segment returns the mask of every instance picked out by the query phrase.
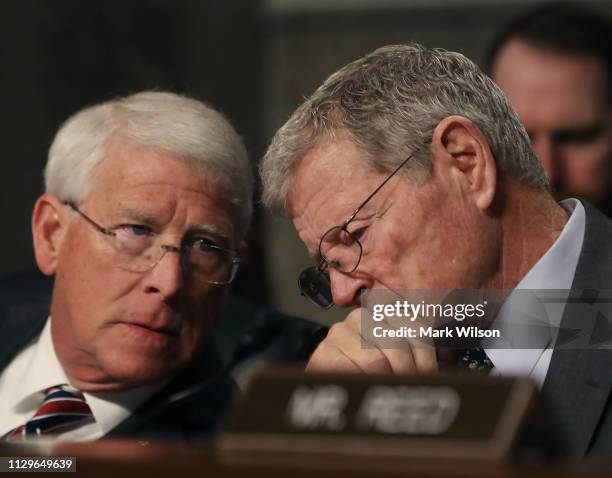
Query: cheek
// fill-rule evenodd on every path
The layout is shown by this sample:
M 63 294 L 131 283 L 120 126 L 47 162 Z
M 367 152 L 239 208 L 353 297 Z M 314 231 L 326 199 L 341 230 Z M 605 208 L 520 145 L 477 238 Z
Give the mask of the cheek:
M 60 273 L 66 284 L 70 285 L 72 297 L 81 304 L 91 304 L 92 312 L 98 309 L 96 304 L 110 304 L 129 293 L 138 281 L 138 277 L 134 274 L 120 269 L 111 262 L 97 260 L 94 255 L 84 255 L 80 256 L 75 254 L 68 263 L 67 267 L 57 273 L 60 280 Z
M 612 147 L 607 140 L 605 143 L 596 144 L 589 147 L 578 148 L 574 148 L 573 151 L 567 150 L 564 152 L 566 170 L 565 179 L 570 189 L 585 194 L 590 192 L 594 194 L 603 193 L 609 184 L 612 166 Z
M 610 146 L 607 141 L 600 141 L 590 145 L 561 148 L 561 156 L 565 158 L 566 164 L 575 171 L 586 170 L 594 170 L 601 167 L 609 162 L 611 153 Z
M 133 275 L 115 266 L 110 258 L 99 249 L 92 247 L 91 243 L 76 234 L 67 238 L 61 249 L 55 281 L 55 292 L 61 297 L 60 304 L 67 309 L 68 316 L 75 317 L 89 317 L 88 321 L 79 321 L 78 328 L 89 328 L 93 331 L 115 313 L 113 304 L 132 290 L 137 280 Z
M 370 240 L 368 245 L 364 245 L 363 268 L 363 272 L 370 276 L 383 287 L 398 288 L 410 288 L 415 278 L 420 275 L 418 260 L 419 256 L 418 249 L 419 239 L 403 227 L 380 229 L 374 240 Z
M 475 217 L 471 217 L 464 211 L 453 211 L 450 207 L 445 210 L 439 208 L 429 221 L 424 218 L 419 229 L 403 234 L 398 230 L 388 236 L 389 250 L 393 252 L 385 257 L 385 267 L 389 270 L 393 269 L 397 277 L 401 277 L 401 286 L 408 288 L 433 288 L 456 287 L 473 274 L 470 260 L 482 239 L 470 232 L 478 230 Z
M 188 334 L 191 338 L 184 345 L 196 347 L 209 336 L 221 311 L 227 300 L 229 288 L 226 286 L 212 286 L 208 289 L 199 291 L 185 292 L 185 298 L 182 303 L 180 312 L 188 325 Z
M 82 228 L 75 226 L 73 233 L 67 234 L 61 248 L 58 260 L 58 275 L 62 275 L 69 279 L 73 279 L 72 282 L 90 283 L 91 281 L 110 280 L 110 277 L 106 278 L 107 273 L 114 270 L 112 258 L 107 249 L 106 244 L 102 244 L 103 238 L 91 237 L 83 233 Z

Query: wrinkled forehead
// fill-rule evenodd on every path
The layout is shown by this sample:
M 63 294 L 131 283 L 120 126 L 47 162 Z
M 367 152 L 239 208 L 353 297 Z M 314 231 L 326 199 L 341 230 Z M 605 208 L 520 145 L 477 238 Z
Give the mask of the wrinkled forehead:
M 178 206 L 189 207 L 194 216 L 202 216 L 210 224 L 217 223 L 227 231 L 230 227 L 234 233 L 238 225 L 237 211 L 218 173 L 211 169 L 201 166 L 198 162 L 142 147 L 135 146 L 126 148 L 111 150 L 93 171 L 90 190 L 86 199 L 95 200 L 99 207 L 117 210 L 142 210 L 144 214 L 156 215 L 161 217 L 174 211 Z
M 287 214 L 300 234 L 304 234 L 317 236 L 331 227 L 343 222 L 376 186 L 384 175 L 371 169 L 366 160 L 365 153 L 346 138 L 339 138 L 318 146 L 307 152 L 295 168 L 289 185 L 287 197 Z
M 107 186 L 109 182 L 119 186 L 137 184 L 142 180 L 148 181 L 156 177 L 170 179 L 178 172 L 187 171 L 193 182 L 210 183 L 206 188 L 214 185 L 219 190 L 226 188 L 225 179 L 222 173 L 209 165 L 195 159 L 182 156 L 119 138 L 111 140 L 105 149 L 104 155 L 92 170 L 90 177 L 90 189 L 94 187 Z

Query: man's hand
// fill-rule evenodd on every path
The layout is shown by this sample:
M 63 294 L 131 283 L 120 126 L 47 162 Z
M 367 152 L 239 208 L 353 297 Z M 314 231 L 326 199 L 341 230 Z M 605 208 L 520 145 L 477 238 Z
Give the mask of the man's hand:
M 362 348 L 361 321 L 362 308 L 357 308 L 350 313 L 344 321 L 335 324 L 331 327 L 327 336 L 314 352 L 307 365 L 306 371 L 385 373 L 429 373 L 438 371 L 435 348 L 422 345 L 408 349 L 391 349 L 374 347 L 370 348 Z

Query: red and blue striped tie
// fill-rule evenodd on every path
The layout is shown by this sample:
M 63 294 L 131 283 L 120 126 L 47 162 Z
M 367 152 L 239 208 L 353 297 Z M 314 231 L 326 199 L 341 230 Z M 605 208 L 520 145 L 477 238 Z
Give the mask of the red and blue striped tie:
M 68 385 L 59 385 L 45 389 L 45 398 L 33 417 L 26 423 L 10 431 L 1 438 L 5 441 L 16 441 L 22 439 L 28 439 L 37 436 L 58 434 L 91 422 L 94 420 L 91 410 L 81 392 Z

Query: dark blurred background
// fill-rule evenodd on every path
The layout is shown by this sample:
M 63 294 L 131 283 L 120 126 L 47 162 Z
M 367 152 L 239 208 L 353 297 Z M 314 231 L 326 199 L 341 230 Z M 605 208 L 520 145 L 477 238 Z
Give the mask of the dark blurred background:
M 0 250 L 0 279 L 35 269 L 28 221 L 32 207 L 42 188 L 42 173 L 48 148 L 61 122 L 82 106 L 145 89 L 168 89 L 204 100 L 227 115 L 243 137 L 256 165 L 272 135 L 304 97 L 338 67 L 384 44 L 416 41 L 427 45 L 459 51 L 481 64 L 488 42 L 502 23 L 537 1 L 395 0 L 105 0 L 7 0 L 3 1 L 0 31 L 1 87 L 3 99 L 0 120 L 3 159 L 0 164 L 2 217 L 2 240 Z M 258 210 L 250 237 L 252 252 L 250 261 L 240 274 L 234 287 L 235 295 L 261 305 L 271 305 L 284 312 L 326 321 L 346 315 L 341 311 L 322 314 L 300 297 L 295 284 L 298 271 L 310 261 L 286 219 L 267 216 Z M 612 0 L 589 2 L 612 15 Z

